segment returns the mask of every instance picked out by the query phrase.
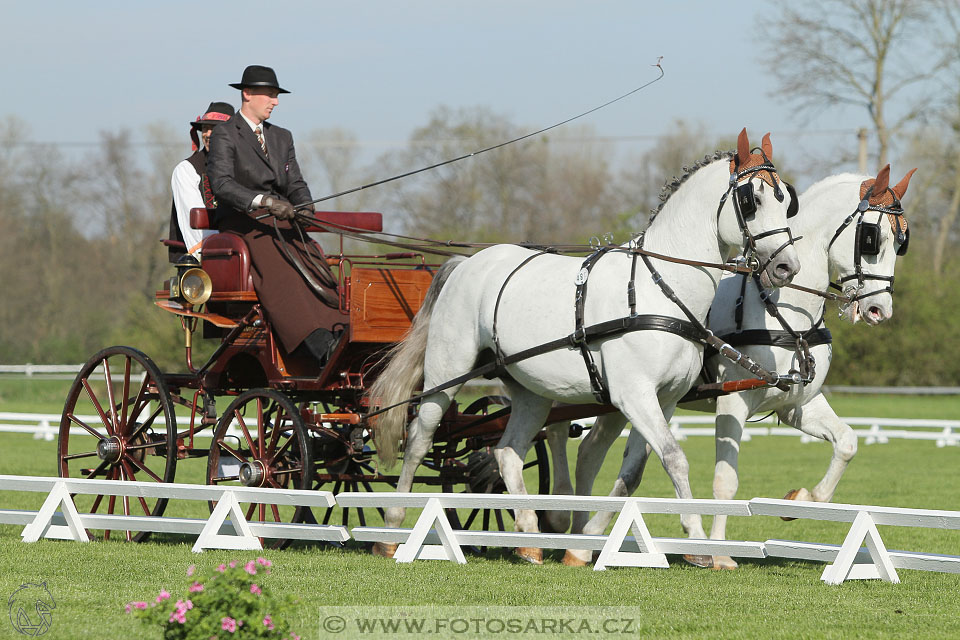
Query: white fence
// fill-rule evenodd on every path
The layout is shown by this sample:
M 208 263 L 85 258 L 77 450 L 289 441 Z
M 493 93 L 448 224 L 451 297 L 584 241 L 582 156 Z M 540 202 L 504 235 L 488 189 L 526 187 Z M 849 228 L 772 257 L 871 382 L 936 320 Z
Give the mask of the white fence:
M 25 543 L 44 537 L 89 542 L 87 529 L 176 532 L 199 535 L 193 549 L 197 552 L 210 548 L 258 549 L 262 537 L 344 541 L 349 537 L 344 527 L 309 524 L 246 521 L 238 501 L 265 502 L 288 505 L 360 507 L 414 507 L 423 509 L 413 529 L 360 526 L 349 532 L 358 541 L 400 543 L 394 558 L 399 563 L 432 558 L 466 564 L 463 545 L 599 550 L 595 571 L 618 566 L 668 568 L 666 554 L 722 555 L 759 558 L 778 557 L 829 562 L 820 579 L 828 584 L 839 584 L 849 579 L 879 579 L 898 584 L 897 568 L 960 573 L 960 556 L 886 550 L 876 525 L 960 530 L 960 511 L 950 511 L 800 502 L 759 498 L 748 500 L 685 500 L 681 499 L 427 493 L 347 492 L 336 495 L 324 492 L 196 485 L 13 476 L 0 476 L 2 490 L 48 492 L 39 511 L 0 509 L 0 523 L 26 525 L 21 534 Z M 842 545 L 780 540 L 755 541 L 725 541 L 651 537 L 643 518 L 644 513 L 685 513 L 788 517 L 850 522 L 851 527 Z M 618 512 L 617 519 L 608 535 L 558 534 L 453 530 L 446 516 L 446 508 L 526 509 Z M 208 520 L 113 514 L 79 513 L 72 499 L 75 494 L 218 501 Z
M 865 444 L 886 443 L 891 439 L 923 440 L 933 441 L 937 447 L 960 446 L 960 421 L 950 420 L 850 417 L 841 419 L 855 428 L 855 432 Z M 45 414 L 0 412 L 0 432 L 30 433 L 37 439 L 51 441 L 57 438 L 61 416 L 57 414 Z M 685 416 L 674 416 L 671 422 L 671 428 L 678 440 L 696 436 L 714 436 L 714 417 L 710 415 Z M 755 436 L 798 436 L 805 443 L 818 440 L 791 427 L 777 426 L 774 417 L 763 421 L 750 423 L 744 430 L 742 440 L 746 441 Z M 90 424 L 99 423 L 99 416 L 77 416 Z M 188 428 L 189 418 L 177 416 L 180 428 Z M 209 437 L 213 434 L 211 428 L 196 432 L 197 437 Z M 86 434 L 82 429 L 72 428 L 71 434 Z M 593 424 L 593 419 L 576 421 L 585 425 Z M 625 430 L 620 436 L 625 437 L 629 432 Z

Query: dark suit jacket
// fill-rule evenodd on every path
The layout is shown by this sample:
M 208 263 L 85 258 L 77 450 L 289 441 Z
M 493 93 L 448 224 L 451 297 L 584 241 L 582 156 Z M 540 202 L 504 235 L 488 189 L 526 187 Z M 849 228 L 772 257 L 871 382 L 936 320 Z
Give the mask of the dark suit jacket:
M 225 123 L 214 128 L 211 138 L 211 148 L 207 161 L 207 170 L 213 191 L 220 206 L 220 214 L 225 221 L 232 213 L 246 215 L 247 209 L 255 196 L 259 194 L 272 194 L 283 198 L 295 205 L 307 202 L 312 199 L 308 186 L 303 178 L 296 158 L 292 134 L 284 128 L 265 122 L 261 124 L 269 157 L 264 154 L 255 135 L 241 115 L 237 113 Z
M 323 260 L 312 259 L 298 232 L 287 221 L 279 222 L 269 216 L 261 220 L 249 214 L 248 209 L 256 194 L 271 194 L 286 199 L 294 205 L 309 202 L 312 197 L 297 162 L 292 135 L 288 130 L 266 123 L 262 124 L 269 158 L 264 154 L 254 133 L 239 112 L 228 121 L 214 128 L 207 160 L 207 172 L 218 206 L 215 218 L 217 228 L 222 232 L 231 232 L 242 236 L 250 251 L 254 287 L 277 336 L 289 354 L 316 328 L 330 328 L 346 319 L 337 308 L 335 288 L 330 291 L 331 307 L 308 285 L 301 274 L 284 254 L 284 250 L 295 252 L 300 263 L 311 272 L 316 282 L 336 282 Z

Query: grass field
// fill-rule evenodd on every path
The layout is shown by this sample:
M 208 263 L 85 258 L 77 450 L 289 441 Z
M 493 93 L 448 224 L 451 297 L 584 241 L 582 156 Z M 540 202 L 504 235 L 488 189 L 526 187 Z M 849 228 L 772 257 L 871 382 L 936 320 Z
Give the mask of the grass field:
M 605 572 L 566 568 L 559 563 L 561 552 L 547 551 L 544 566 L 522 565 L 503 550 L 469 558 L 466 566 L 424 561 L 405 566 L 370 555 L 353 543 L 345 549 L 304 545 L 263 554 L 275 564 L 269 586 L 299 599 L 293 624 L 303 638 L 325 637 L 317 626 L 322 607 L 345 605 L 514 606 L 529 614 L 543 607 L 628 607 L 640 637 L 703 638 L 810 637 L 960 637 L 960 575 L 900 570 L 901 585 L 859 580 L 828 588 L 819 579 L 823 564 L 780 560 L 742 561 L 738 572 L 700 571 L 671 556 L 671 569 L 612 569 Z M 8 596 L 23 583 L 46 581 L 58 605 L 47 638 L 158 638 L 160 633 L 140 625 L 122 612 L 125 602 L 152 597 L 163 587 L 178 595 L 186 586 L 185 569 L 191 564 L 209 568 L 230 559 L 251 559 L 256 553 L 217 551 L 196 555 L 190 552 L 191 539 L 166 536 L 138 546 L 112 541 L 84 545 L 48 540 L 27 546 L 19 541 L 19 527 L 0 526 L 0 599 Z M 883 445 L 863 445 L 840 485 L 835 502 L 960 510 L 960 447 L 937 448 L 932 442 L 893 441 Z M 781 496 L 791 488 L 814 485 L 824 472 L 831 450 L 825 443 L 801 444 L 796 437 L 758 437 L 742 444 L 740 498 Z M 840 544 L 848 524 L 752 517 L 730 519 L 729 537 L 743 540 L 790 539 Z M 877 398 L 850 396 L 831 399 L 841 415 L 948 418 L 960 415 L 956 398 Z M 56 444 L 17 434 L 0 434 L 0 474 L 56 475 Z M 887 548 L 960 555 L 960 532 L 880 526 Z M 0 384 L 0 411 L 59 411 L 56 383 L 12 385 L 6 380 Z M 711 496 L 714 443 L 708 438 L 691 438 L 682 443 L 689 459 L 694 496 Z M 664 471 L 653 462 L 638 493 L 668 498 L 674 494 Z M 0 508 L 38 509 L 43 495 L 1 491 Z M 654 536 L 682 536 L 678 517 L 651 515 L 645 518 Z M 622 440 L 612 452 L 596 485 L 599 493 L 612 484 L 622 451 Z M 177 481 L 203 482 L 203 461 L 188 461 L 178 466 Z M 166 515 L 205 517 L 205 503 L 171 503 Z M 0 622 L 0 638 L 20 636 L 8 623 Z

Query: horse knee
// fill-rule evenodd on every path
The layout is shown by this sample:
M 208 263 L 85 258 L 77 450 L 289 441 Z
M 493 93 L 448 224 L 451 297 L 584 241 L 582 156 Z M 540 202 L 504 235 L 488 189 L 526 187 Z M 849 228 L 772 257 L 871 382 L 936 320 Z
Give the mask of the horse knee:
M 732 465 L 718 463 L 715 469 L 715 473 L 713 487 L 714 499 L 733 499 L 737 492 L 739 483 L 737 470 Z
M 856 454 L 858 449 L 858 439 L 853 430 L 848 428 L 835 445 L 835 452 L 836 456 L 845 462 L 849 462 Z

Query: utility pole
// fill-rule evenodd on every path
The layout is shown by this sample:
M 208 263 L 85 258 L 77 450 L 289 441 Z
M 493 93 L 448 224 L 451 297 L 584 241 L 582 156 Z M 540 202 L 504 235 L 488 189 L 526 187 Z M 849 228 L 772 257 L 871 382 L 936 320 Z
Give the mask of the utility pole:
M 860 128 L 857 133 L 859 145 L 858 146 L 859 150 L 858 155 L 858 169 L 861 174 L 867 174 L 867 128 Z

